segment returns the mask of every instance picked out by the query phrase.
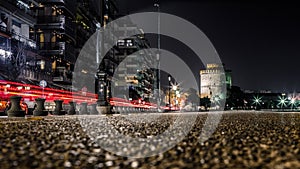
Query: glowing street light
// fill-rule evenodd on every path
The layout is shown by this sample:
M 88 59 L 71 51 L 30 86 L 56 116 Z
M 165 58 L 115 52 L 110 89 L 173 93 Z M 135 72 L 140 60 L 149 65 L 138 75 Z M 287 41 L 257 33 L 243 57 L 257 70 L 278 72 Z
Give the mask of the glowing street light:
M 177 90 L 177 86 L 175 85 L 173 85 L 172 88 L 175 92 Z
M 174 97 L 175 105 L 175 109 L 178 103 L 177 97 L 179 93 L 178 88 L 179 90 L 179 84 L 174 84 L 172 82 L 170 87 L 174 92 L 175 99 Z
M 253 104 L 258 105 L 260 105 L 262 101 L 262 97 L 256 96 L 254 96 L 253 100 Z
M 294 98 L 291 98 L 289 103 L 291 107 L 291 109 L 294 109 L 292 108 L 297 107 L 297 102 L 296 98 L 292 97 Z
M 255 109 L 257 109 L 257 107 L 261 105 L 262 101 L 262 97 L 256 96 L 254 96 L 253 99 L 253 103 L 251 104 L 255 105 Z
M 294 98 L 292 98 L 290 102 L 292 103 L 290 104 L 295 104 L 295 102 L 296 102 Z
M 286 106 L 287 100 L 288 99 L 283 96 L 279 96 L 279 98 L 278 103 L 279 101 L 278 106 L 279 104 L 281 109 L 283 106 Z
M 212 102 L 218 105 L 219 103 L 220 105 L 220 100 L 221 100 L 220 96 L 217 95 L 212 97 Z

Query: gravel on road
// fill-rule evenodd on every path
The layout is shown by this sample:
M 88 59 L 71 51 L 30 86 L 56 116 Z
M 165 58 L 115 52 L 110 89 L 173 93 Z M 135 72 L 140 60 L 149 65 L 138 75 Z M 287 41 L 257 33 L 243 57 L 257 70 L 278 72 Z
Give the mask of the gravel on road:
M 132 138 L 146 138 L 158 136 L 173 125 L 177 117 L 176 113 L 170 114 L 159 114 L 147 115 L 147 118 L 143 118 L 145 114 L 120 115 L 74 116 L 58 116 L 15 118 L 0 118 L 0 169 L 13 168 L 108 168 L 114 169 L 131 168 L 153 169 L 160 168 L 164 169 L 197 168 L 223 169 L 226 168 L 241 168 L 300 169 L 300 113 L 242 112 L 235 112 L 233 113 L 223 113 L 222 118 L 215 131 L 205 142 L 199 142 L 199 137 L 203 126 L 207 117 L 206 113 L 196 114 L 196 120 L 191 130 L 184 139 L 180 141 L 172 148 L 167 151 L 151 157 L 141 158 L 136 158 L 122 157 L 105 150 L 101 145 L 104 143 L 113 147 L 115 143 L 109 138 L 111 131 L 115 131 Z M 100 131 L 106 131 L 107 135 L 99 137 L 90 137 L 93 133 L 89 131 L 82 125 L 86 122 L 95 122 L 95 120 L 99 122 L 104 121 L 109 122 L 111 128 L 107 128 L 101 123 L 98 127 L 95 123 L 95 128 Z M 126 152 L 131 153 L 137 148 L 144 146 L 146 151 L 154 149 L 154 145 L 148 144 L 143 145 L 132 145 Z M 129 144 L 124 140 L 120 139 L 119 142 Z M 182 116 L 189 116 L 190 114 L 182 114 Z

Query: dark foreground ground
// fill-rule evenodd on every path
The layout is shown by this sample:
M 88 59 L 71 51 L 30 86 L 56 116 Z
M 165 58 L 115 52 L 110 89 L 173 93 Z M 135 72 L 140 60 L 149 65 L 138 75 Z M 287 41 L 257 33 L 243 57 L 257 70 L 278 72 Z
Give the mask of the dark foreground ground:
M 106 145 L 113 147 L 115 143 L 109 137 L 109 133 L 95 139 L 88 136 L 86 127 L 82 127 L 82 121 L 77 119 L 84 117 L 90 119 L 109 122 L 114 127 L 105 131 L 116 130 L 125 135 L 144 138 L 161 134 L 167 128 L 172 125 L 177 116 L 176 114 L 157 114 L 153 115 L 155 121 L 150 122 L 141 117 L 146 115 L 96 116 L 68 116 L 60 117 L 28 118 L 17 119 L 13 118 L 0 118 L 0 168 L 88 168 L 141 168 L 148 169 L 161 168 L 165 169 L 174 168 L 244 168 L 259 168 L 282 169 L 286 168 L 295 169 L 300 168 L 300 113 L 267 113 L 259 112 L 255 113 L 237 112 L 223 114 L 217 129 L 209 139 L 201 143 L 198 138 L 207 117 L 207 114 L 198 114 L 192 129 L 185 138 L 172 148 L 165 152 L 155 156 L 144 158 L 131 158 L 118 156 L 103 149 L 101 145 L 104 141 Z M 139 146 L 143 146 L 147 147 L 149 145 L 134 145 L 128 149 L 129 153 Z M 95 128 L 102 131 L 105 126 L 95 125 Z M 139 120 L 133 121 L 125 118 L 131 116 Z

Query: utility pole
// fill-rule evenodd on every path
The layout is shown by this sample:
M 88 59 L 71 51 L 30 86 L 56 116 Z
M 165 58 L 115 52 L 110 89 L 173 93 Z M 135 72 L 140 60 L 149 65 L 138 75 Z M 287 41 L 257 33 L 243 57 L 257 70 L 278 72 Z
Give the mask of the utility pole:
M 169 86 L 168 85 L 169 89 L 169 110 L 171 110 L 171 77 L 169 74 L 168 78 Z
M 161 47 L 160 40 L 161 42 L 160 37 L 160 6 L 159 2 L 158 2 L 154 4 L 154 7 L 157 7 L 158 19 L 158 29 L 157 27 L 158 31 L 157 33 L 158 39 L 157 37 L 158 48 L 156 56 L 157 64 L 157 90 L 158 88 L 157 97 L 158 97 L 157 100 L 157 104 L 158 112 L 162 111 L 160 109 L 161 98 L 160 97 L 160 49 Z

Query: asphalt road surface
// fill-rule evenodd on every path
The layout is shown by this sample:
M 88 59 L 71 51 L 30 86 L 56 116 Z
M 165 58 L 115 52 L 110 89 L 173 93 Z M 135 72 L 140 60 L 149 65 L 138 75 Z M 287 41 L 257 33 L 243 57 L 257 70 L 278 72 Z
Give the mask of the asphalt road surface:
M 197 168 L 223 169 L 228 168 L 259 168 L 282 169 L 288 168 L 293 169 L 300 169 L 300 113 L 240 112 L 221 113 L 221 119 L 214 130 L 213 126 L 210 131 L 203 131 L 203 127 L 208 124 L 207 120 L 208 114 L 204 113 L 194 113 L 178 114 L 174 113 L 164 114 L 145 114 L 82 116 L 58 116 L 15 118 L 0 118 L 0 168 L 81 168 L 111 168 L 115 169 L 130 168 L 136 168 L 153 169 L 157 168 L 168 169 L 184 168 L 188 169 Z M 146 140 L 145 144 L 138 144 L 131 140 Z M 171 137 L 161 136 L 170 129 Z M 201 141 L 201 134 L 206 133 L 204 141 Z M 158 138 L 154 141 L 148 141 L 152 138 Z M 147 155 L 154 155 L 149 157 L 142 157 Z M 119 134 L 117 138 L 113 136 Z

